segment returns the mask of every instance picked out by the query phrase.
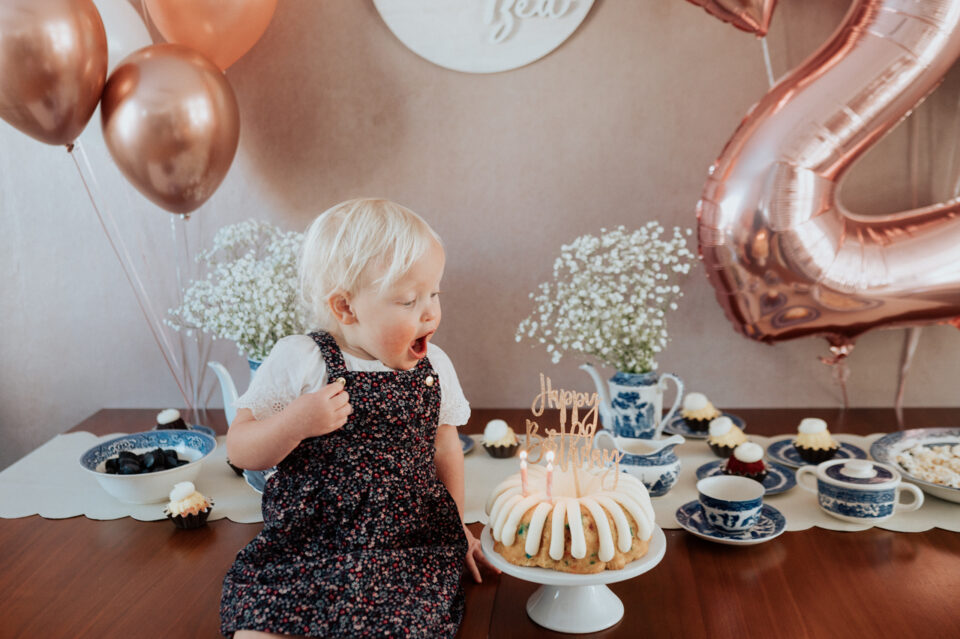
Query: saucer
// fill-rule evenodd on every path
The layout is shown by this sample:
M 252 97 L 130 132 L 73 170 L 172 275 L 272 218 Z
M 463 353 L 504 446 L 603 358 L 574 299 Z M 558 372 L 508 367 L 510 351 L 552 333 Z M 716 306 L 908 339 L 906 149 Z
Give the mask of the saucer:
M 762 483 L 765 489 L 765 494 L 769 496 L 782 493 L 793 488 L 796 484 L 795 474 L 793 470 L 781 464 L 774 462 L 766 463 L 768 472 Z M 722 474 L 721 467 L 723 460 L 705 463 L 696 469 L 697 480 L 708 477 Z
M 772 460 L 794 468 L 798 468 L 807 465 L 814 465 L 804 461 L 793 446 L 795 435 L 785 435 L 778 437 L 772 438 L 766 449 L 766 453 Z M 840 447 L 832 459 L 867 459 L 867 452 L 857 446 L 837 440 Z
M 462 447 L 462 451 L 464 455 L 470 453 L 473 449 L 475 445 L 474 440 L 470 437 L 466 435 L 462 434 L 458 434 Z
M 757 524 L 749 530 L 739 533 L 723 533 L 710 526 L 704 519 L 702 508 L 699 501 L 695 500 L 682 505 L 676 512 L 675 517 L 678 524 L 684 529 L 694 535 L 713 542 L 729 545 L 744 546 L 762 543 L 778 536 L 785 530 L 786 521 L 783 515 L 775 508 L 767 504 L 763 504 Z
M 663 428 L 664 432 L 672 434 L 678 434 L 690 439 L 706 439 L 709 435 L 708 430 L 702 431 L 696 431 L 689 427 L 683 417 L 678 412 L 672 418 Z M 745 430 L 745 423 L 743 419 L 738 416 L 724 412 L 721 416 L 726 416 L 732 420 L 734 424 L 742 430 Z

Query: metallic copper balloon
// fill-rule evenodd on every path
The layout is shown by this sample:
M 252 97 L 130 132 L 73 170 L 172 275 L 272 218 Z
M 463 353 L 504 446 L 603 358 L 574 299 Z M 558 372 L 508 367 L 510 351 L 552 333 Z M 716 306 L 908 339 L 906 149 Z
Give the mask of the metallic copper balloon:
M 111 155 L 128 180 L 154 203 L 171 212 L 188 213 L 196 209 L 211 196 L 225 177 L 237 149 L 239 136 L 239 111 L 233 90 L 220 70 L 202 55 L 179 45 L 161 44 L 144 48 L 125 58 L 110 75 L 103 93 L 101 112 L 104 137 Z
M 202 53 L 224 70 L 250 50 L 263 34 L 270 22 L 276 8 L 277 0 L 144 0 L 147 11 L 158 30 L 168 42 L 182 44 Z
M 107 65 L 107 39 L 100 16 L 92 0 L 1 0 L 0 5 L 0 117 L 25 133 L 43 142 L 54 145 L 71 144 L 83 130 L 95 111 L 106 79 Z
M 762 37 L 767 33 L 772 15 L 776 4 L 776 0 L 687 0 L 692 3 L 702 7 L 712 15 L 742 30 Z
M 772 342 L 811 335 L 826 335 L 838 360 L 846 354 L 857 336 L 872 328 L 915 325 L 947 321 L 960 316 L 960 200 L 878 217 L 847 210 L 837 198 L 840 182 L 855 161 L 929 94 L 960 55 L 960 0 L 855 0 L 842 25 L 818 51 L 783 79 L 752 108 L 712 168 L 698 207 L 700 250 L 717 297 L 736 329 L 752 339 Z

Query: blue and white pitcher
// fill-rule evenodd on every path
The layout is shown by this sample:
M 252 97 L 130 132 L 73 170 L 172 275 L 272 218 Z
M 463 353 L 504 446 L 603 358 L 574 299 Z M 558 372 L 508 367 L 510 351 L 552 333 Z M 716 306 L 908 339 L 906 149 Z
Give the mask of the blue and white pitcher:
M 592 365 L 584 364 L 580 368 L 584 370 L 593 378 L 600 402 L 600 418 L 605 428 L 612 430 L 615 436 L 631 438 L 654 439 L 660 437 L 664 424 L 671 420 L 681 402 L 684 386 L 681 380 L 673 374 L 652 372 L 637 374 L 618 372 L 610 379 L 608 388 Z M 663 402 L 663 392 L 667 380 L 673 381 L 677 388 L 676 397 L 668 414 L 661 419 Z

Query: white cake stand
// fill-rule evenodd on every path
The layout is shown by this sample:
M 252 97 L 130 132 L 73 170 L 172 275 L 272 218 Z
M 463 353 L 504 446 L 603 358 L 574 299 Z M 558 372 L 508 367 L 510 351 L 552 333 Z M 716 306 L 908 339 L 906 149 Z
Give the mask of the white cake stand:
M 593 574 L 577 574 L 560 572 L 536 567 L 523 567 L 510 563 L 494 550 L 494 542 L 488 525 L 482 530 L 481 541 L 484 552 L 492 564 L 508 575 L 542 585 L 527 601 L 526 608 L 529 617 L 537 624 L 551 630 L 567 633 L 587 633 L 600 631 L 616 624 L 624 617 L 624 603 L 605 585 L 630 579 L 651 570 L 662 560 L 666 549 L 666 538 L 660 527 L 655 527 L 648 551 L 644 556 L 628 564 L 622 570 L 609 570 Z

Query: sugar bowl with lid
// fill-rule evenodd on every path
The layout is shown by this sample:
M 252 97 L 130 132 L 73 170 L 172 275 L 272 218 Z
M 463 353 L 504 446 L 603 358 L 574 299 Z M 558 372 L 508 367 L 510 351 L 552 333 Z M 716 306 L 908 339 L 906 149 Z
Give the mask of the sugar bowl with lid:
M 812 466 L 801 467 L 796 474 L 797 483 L 803 488 L 817 495 L 820 507 L 828 514 L 845 521 L 870 525 L 887 520 L 896 512 L 909 512 L 921 507 L 924 500 L 923 492 L 915 486 L 902 482 L 900 472 L 888 465 L 863 459 L 834 459 Z M 902 502 L 900 497 L 905 491 L 913 496 L 910 501 Z M 815 478 L 815 483 L 810 478 Z

